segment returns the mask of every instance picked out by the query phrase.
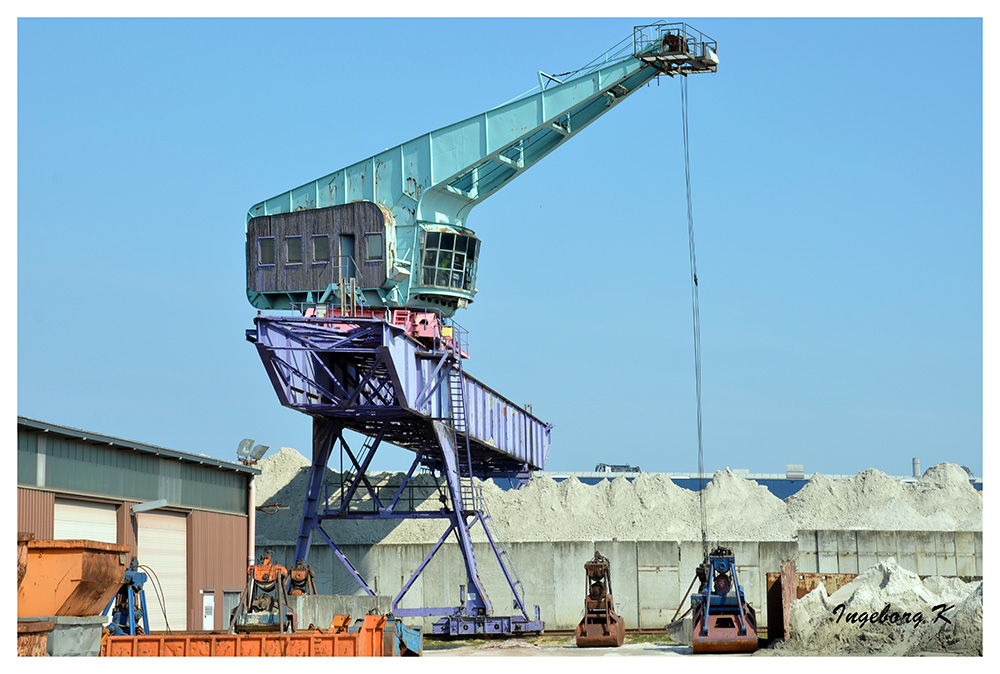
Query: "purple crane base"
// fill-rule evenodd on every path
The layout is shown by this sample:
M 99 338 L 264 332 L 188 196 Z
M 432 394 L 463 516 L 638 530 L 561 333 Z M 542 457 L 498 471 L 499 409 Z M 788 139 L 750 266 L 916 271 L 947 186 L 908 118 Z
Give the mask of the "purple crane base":
M 501 634 L 544 631 L 538 605 L 529 617 L 521 583 L 506 547 L 497 536 L 479 487 L 472 479 L 506 478 L 518 486 L 525 483 L 532 470 L 544 469 L 552 427 L 463 372 L 459 332 L 450 347 L 417 342 L 398 327 L 376 319 L 257 316 L 246 337 L 256 347 L 281 403 L 313 417 L 313 454 L 294 559 L 306 559 L 314 532 L 323 539 L 361 588 L 371 596 L 375 592 L 320 524 L 327 519 L 443 518 L 449 522 L 446 530 L 393 600 L 393 612 L 400 616 L 442 617 L 433 626 L 433 633 L 454 635 Z M 402 608 L 399 603 L 447 538 L 455 533 L 468 578 L 456 607 Z M 470 531 L 481 526 L 514 597 L 515 616 L 496 616 L 479 576 Z M 366 475 L 372 460 L 383 441 L 415 452 L 413 461 L 391 499 L 382 498 Z M 412 479 L 418 466 L 443 479 L 442 492 L 446 495 L 439 510 L 418 510 L 412 502 Z M 339 500 L 333 499 L 323 480 L 330 457 L 337 446 L 351 465 L 350 477 L 340 485 Z M 343 435 L 346 428 L 366 436 L 361 448 L 353 451 Z M 358 505 L 364 497 L 370 499 L 363 509 Z

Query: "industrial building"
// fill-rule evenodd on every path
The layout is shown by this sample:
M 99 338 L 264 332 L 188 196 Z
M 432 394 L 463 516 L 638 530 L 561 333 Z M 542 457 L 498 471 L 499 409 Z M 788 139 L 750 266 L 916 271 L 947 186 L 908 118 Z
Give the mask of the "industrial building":
M 38 539 L 89 540 L 130 546 L 130 554 L 149 575 L 150 629 L 156 630 L 219 630 L 228 627 L 228 616 L 246 582 L 246 566 L 252 548 L 248 547 L 253 477 L 261 471 L 248 466 L 67 427 L 19 416 L 17 431 L 17 530 Z

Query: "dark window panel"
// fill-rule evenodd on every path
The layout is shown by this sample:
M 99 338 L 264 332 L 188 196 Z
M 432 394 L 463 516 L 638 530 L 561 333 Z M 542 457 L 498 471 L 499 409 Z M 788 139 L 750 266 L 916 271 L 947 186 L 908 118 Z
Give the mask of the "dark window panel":
M 303 259 L 302 252 L 302 238 L 297 236 L 286 238 L 286 259 L 289 264 L 302 263 Z
M 259 238 L 259 257 L 261 265 L 272 265 L 275 263 L 274 246 L 274 241 L 273 237 Z

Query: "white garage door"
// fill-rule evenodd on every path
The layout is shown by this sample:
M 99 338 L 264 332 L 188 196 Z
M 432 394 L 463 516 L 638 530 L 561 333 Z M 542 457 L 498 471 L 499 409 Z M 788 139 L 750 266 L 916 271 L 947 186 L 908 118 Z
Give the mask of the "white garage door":
M 117 543 L 117 509 L 115 505 L 56 498 L 54 509 L 54 538 L 62 540 L 88 540 L 114 544 Z
M 186 518 L 183 514 L 163 513 L 140 513 L 136 515 L 138 528 L 137 555 L 139 564 L 150 577 L 145 589 L 150 629 L 154 631 L 169 629 L 173 631 L 187 631 Z M 166 622 L 160 603 L 161 598 L 166 611 Z

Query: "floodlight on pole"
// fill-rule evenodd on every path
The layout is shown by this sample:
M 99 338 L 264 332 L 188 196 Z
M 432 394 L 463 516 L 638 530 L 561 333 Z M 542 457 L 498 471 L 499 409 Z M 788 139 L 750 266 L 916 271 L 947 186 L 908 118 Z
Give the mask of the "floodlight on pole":
M 255 446 L 250 454 L 249 460 L 254 462 L 258 460 L 265 454 L 269 447 L 261 444 Z
M 242 459 L 246 459 L 251 455 L 251 449 L 255 443 L 253 439 L 246 438 L 241 441 L 238 446 L 237 452 L 238 458 Z

